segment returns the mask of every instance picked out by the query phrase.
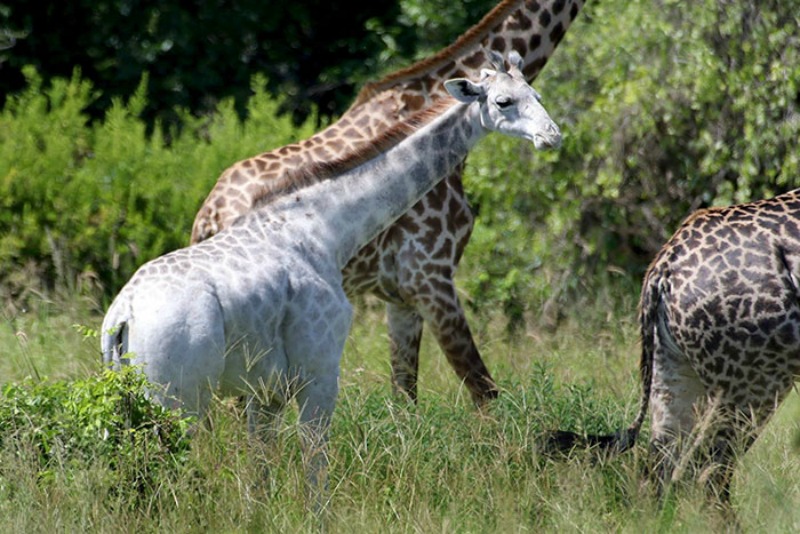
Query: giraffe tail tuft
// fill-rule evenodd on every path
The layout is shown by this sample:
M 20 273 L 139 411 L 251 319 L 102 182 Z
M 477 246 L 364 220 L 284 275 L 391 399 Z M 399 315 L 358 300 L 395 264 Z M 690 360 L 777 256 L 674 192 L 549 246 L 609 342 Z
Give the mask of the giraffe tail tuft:
M 551 432 L 545 436 L 541 450 L 544 455 L 567 455 L 577 449 L 593 449 L 603 453 L 615 455 L 623 453 L 634 446 L 646 417 L 653 380 L 653 356 L 655 348 L 656 336 L 662 337 L 662 342 L 670 342 L 671 338 L 663 309 L 663 294 L 665 290 L 667 274 L 658 266 L 658 257 L 650 267 L 645 277 L 639 308 L 639 317 L 641 332 L 640 380 L 642 387 L 640 399 L 640 407 L 634 422 L 627 428 L 607 435 L 581 435 L 573 432 L 560 430 Z
M 559 430 L 548 433 L 545 437 L 540 448 L 540 453 L 546 456 L 567 456 L 575 450 L 589 449 L 604 454 L 617 455 L 625 452 L 633 447 L 638 437 L 640 428 L 634 425 L 628 428 L 611 434 L 601 435 L 582 435 L 574 432 Z

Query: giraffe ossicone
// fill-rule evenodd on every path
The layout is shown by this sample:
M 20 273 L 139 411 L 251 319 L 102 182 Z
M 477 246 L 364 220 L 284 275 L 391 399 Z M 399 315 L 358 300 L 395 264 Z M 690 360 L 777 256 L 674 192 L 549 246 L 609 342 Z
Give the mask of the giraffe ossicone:
M 259 413 L 267 429 L 273 427 L 273 419 L 292 397 L 298 401 L 306 451 L 310 451 L 309 486 L 319 497 L 327 467 L 324 443 L 338 393 L 339 363 L 351 324 L 352 308 L 342 288 L 342 268 L 360 248 L 397 219 L 438 182 L 452 172 L 478 140 L 491 131 L 536 142 L 542 147 L 559 145 L 561 133 L 539 101 L 538 95 L 515 68 L 505 72 L 500 61 L 497 70 L 474 82 L 462 79 L 447 81 L 447 88 L 460 102 L 445 100 L 395 127 L 365 150 L 356 151 L 331 163 L 300 169 L 314 180 L 297 179 L 297 183 L 311 183 L 263 205 L 226 230 L 201 243 L 156 258 L 140 268 L 113 301 L 103 321 L 101 343 L 104 362 L 118 367 L 126 357 L 160 388 L 152 390 L 153 399 L 202 418 L 214 390 L 224 395 L 247 396 L 252 431 L 258 431 Z
M 502 0 L 476 24 L 450 45 L 435 54 L 379 80 L 365 84 L 351 107 L 333 124 L 309 138 L 235 163 L 223 172 L 198 211 L 193 226 L 191 243 L 199 243 L 232 224 L 238 217 L 254 209 L 263 195 L 273 198 L 294 190 L 293 178 L 300 167 L 336 159 L 347 152 L 368 145 L 392 125 L 448 96 L 442 84 L 447 79 L 461 77 L 476 79 L 483 68 L 491 67 L 481 49 L 490 48 L 505 54 L 513 50 L 521 54 L 520 68 L 529 83 L 535 79 L 582 8 L 584 0 Z M 498 390 L 473 338 L 454 281 L 457 266 L 469 240 L 475 222 L 461 182 L 463 162 L 396 221 L 359 251 L 343 270 L 343 288 L 350 297 L 371 292 L 386 302 L 391 354 L 392 382 L 395 390 L 416 401 L 420 343 L 424 322 L 477 405 L 497 397 Z

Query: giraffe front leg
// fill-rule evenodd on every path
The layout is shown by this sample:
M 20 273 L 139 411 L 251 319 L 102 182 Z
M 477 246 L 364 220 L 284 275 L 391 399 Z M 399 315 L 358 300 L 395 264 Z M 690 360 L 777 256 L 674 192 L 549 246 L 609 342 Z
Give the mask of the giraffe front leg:
M 307 501 L 318 514 L 325 509 L 328 496 L 328 451 L 329 429 L 338 391 L 338 372 L 333 376 L 321 376 L 304 382 L 299 388 L 296 397 L 300 409 L 299 422 L 300 420 L 299 432 L 307 481 Z
M 299 434 L 306 472 L 307 484 L 307 501 L 316 513 L 324 512 L 328 499 L 327 482 L 328 460 L 328 436 L 332 416 L 338 396 L 340 364 L 345 342 L 352 323 L 352 308 L 339 285 L 330 285 L 327 292 L 320 292 L 318 285 L 311 285 L 312 290 L 299 293 L 284 326 L 288 366 L 287 383 L 299 407 Z
M 417 403 L 417 385 L 419 362 L 419 354 L 423 325 L 423 320 L 414 308 L 403 304 L 387 303 L 387 314 L 388 332 L 390 340 L 392 383 L 395 396 L 406 395 L 412 402 Z

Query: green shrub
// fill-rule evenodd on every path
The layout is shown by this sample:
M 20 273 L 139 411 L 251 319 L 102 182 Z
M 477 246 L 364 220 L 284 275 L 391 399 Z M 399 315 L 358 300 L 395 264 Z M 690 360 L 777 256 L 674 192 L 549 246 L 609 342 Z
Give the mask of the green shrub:
M 146 103 L 146 77 L 129 101 L 115 100 L 103 120 L 89 125 L 83 111 L 96 95 L 77 71 L 71 80 L 55 80 L 46 88 L 33 68 L 26 70 L 28 89 L 10 98 L 0 114 L 0 285 L 5 299 L 15 298 L 32 285 L 46 290 L 56 287 L 101 289 L 107 297 L 115 294 L 137 267 L 146 261 L 187 244 L 195 213 L 222 171 L 236 161 L 311 135 L 311 123 L 296 129 L 288 117 L 278 117 L 279 102 L 264 91 L 265 79 L 255 76 L 248 108 L 249 121 L 240 122 L 231 99 L 221 103 L 213 115 L 197 118 L 183 111 L 181 131 L 164 131 L 158 124 L 150 134 L 140 116 Z
M 133 367 L 128 367 L 119 372 L 106 370 L 99 374 L 75 381 L 37 381 L 29 379 L 22 382 L 5 384 L 0 395 L 0 453 L 7 454 L 27 463 L 43 482 L 57 476 L 99 464 L 111 472 L 110 487 L 121 484 L 142 490 L 187 460 L 189 449 L 187 431 L 191 421 L 150 401 L 145 394 L 147 383 L 143 374 Z M 0 483 L 5 477 L 3 467 L 0 463 Z

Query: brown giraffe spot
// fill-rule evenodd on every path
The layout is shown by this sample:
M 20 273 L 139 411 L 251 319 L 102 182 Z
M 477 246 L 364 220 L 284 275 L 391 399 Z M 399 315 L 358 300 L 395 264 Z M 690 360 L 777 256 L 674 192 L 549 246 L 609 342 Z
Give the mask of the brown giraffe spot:
M 347 138 L 356 139 L 360 139 L 361 137 L 360 132 L 354 128 L 351 127 L 342 132 L 342 136 Z
M 324 145 L 313 149 L 313 153 L 316 159 L 321 161 L 326 160 L 333 158 L 333 156 Z
M 298 155 L 296 154 L 286 158 L 285 162 L 287 166 L 294 167 L 299 167 L 304 163 L 304 159 L 302 155 Z
M 448 79 L 454 77 L 450 73 L 454 65 L 448 64 L 439 69 L 435 74 L 436 77 L 440 79 Z
M 521 9 L 515 11 L 508 21 L 505 26 L 505 30 L 511 32 L 515 32 L 521 30 L 523 21 L 530 24 L 528 20 L 524 15 Z
M 433 256 L 434 259 L 445 260 L 452 255 L 453 247 L 453 240 L 448 237 L 444 241 L 439 249 L 437 250 Z
M 520 55 L 524 57 L 527 53 L 527 44 L 524 38 L 512 38 L 512 49 L 516 50 Z
M 565 34 L 565 30 L 561 22 L 558 22 L 553 28 L 550 33 L 550 40 L 554 45 L 559 43 Z
M 429 210 L 436 212 L 440 212 L 444 206 L 444 201 L 447 196 L 447 189 L 443 185 L 445 184 L 439 184 L 434 188 L 424 200 L 424 203 L 419 203 L 422 212 Z
M 525 32 L 531 29 L 533 24 L 531 18 L 527 17 L 523 12 L 521 8 L 517 13 L 516 18 L 518 22 L 519 26 L 519 30 Z
M 425 104 L 425 98 L 417 94 L 403 94 L 402 100 L 405 106 L 409 110 L 414 110 L 423 108 Z
M 405 219 L 401 221 L 404 230 L 406 230 L 409 234 L 416 235 L 420 230 L 420 226 L 413 219 L 409 218 L 405 218 Z
M 439 82 L 440 81 L 429 77 L 425 77 L 423 81 L 424 90 L 426 94 L 430 94 L 434 92 L 433 89 Z
M 494 38 L 492 42 L 491 47 L 492 48 L 500 53 L 504 53 L 506 48 L 506 40 L 499 36 Z
M 416 79 L 406 84 L 404 93 L 411 92 L 418 93 L 422 91 L 423 89 L 422 81 L 420 79 Z
M 536 59 L 522 69 L 522 73 L 529 79 L 536 77 L 542 69 L 545 63 L 547 63 L 547 59 L 541 57 Z
M 535 50 L 541 46 L 541 36 L 537 34 L 537 35 L 532 36 L 530 40 L 529 41 L 529 46 L 531 50 Z
M 247 177 L 237 169 L 229 174 L 229 179 L 230 183 L 235 184 L 239 184 L 243 183 L 247 181 Z
M 472 69 L 476 69 L 482 66 L 484 62 L 485 58 L 483 51 L 479 50 L 474 53 L 463 60 L 463 64 L 468 68 Z
M 570 19 L 573 20 L 575 19 L 578 13 L 580 8 L 577 4 L 573 3 L 571 8 L 570 11 Z
M 442 225 L 441 220 L 437 217 L 430 217 L 424 221 L 427 229 L 421 237 L 421 241 L 428 243 L 435 243 L 442 230 Z M 435 257 L 441 253 L 441 248 L 434 251 L 433 257 Z
M 563 10 L 565 6 L 565 1 L 563 0 L 556 0 L 552 6 L 553 14 L 556 15 L 560 14 Z
M 370 121 L 370 117 L 367 115 L 363 115 L 355 122 L 355 126 L 359 128 L 365 128 L 369 127 Z
M 550 12 L 546 9 L 543 9 L 539 16 L 539 22 L 543 29 L 548 27 L 551 21 L 551 16 Z

